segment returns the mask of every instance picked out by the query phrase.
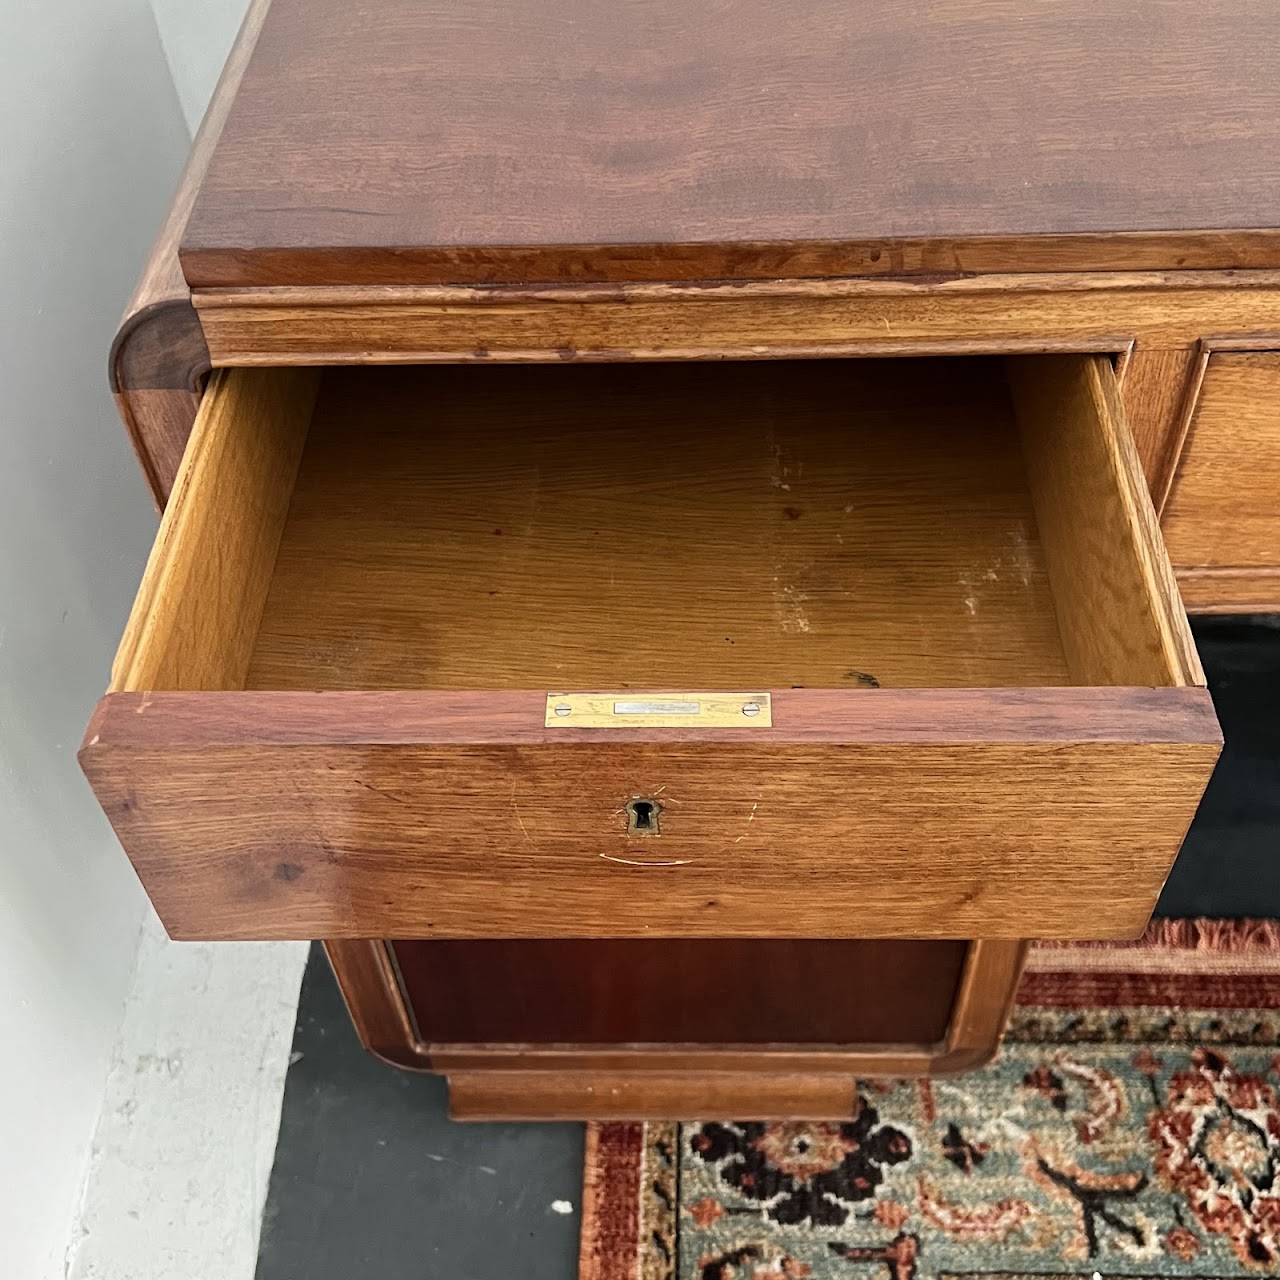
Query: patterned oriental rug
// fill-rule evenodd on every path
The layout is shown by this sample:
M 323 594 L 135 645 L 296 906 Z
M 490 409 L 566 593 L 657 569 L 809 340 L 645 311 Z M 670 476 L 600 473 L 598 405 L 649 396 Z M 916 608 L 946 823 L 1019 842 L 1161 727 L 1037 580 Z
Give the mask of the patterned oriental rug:
M 1280 923 L 1269 921 L 1160 921 L 1139 944 L 1044 945 L 1033 951 L 1004 1049 L 994 1065 L 971 1074 L 931 1081 L 866 1081 L 860 1085 L 857 1118 L 844 1124 L 705 1121 L 679 1124 L 605 1124 L 588 1126 L 580 1280 L 940 1280 L 947 1277 L 1237 1277 L 1280 1274 Z

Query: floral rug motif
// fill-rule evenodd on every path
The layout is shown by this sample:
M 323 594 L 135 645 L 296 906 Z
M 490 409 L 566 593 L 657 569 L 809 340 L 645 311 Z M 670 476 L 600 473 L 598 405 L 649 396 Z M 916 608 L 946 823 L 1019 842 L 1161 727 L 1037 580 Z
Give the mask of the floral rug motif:
M 707 1122 L 590 1127 L 581 1280 L 827 1280 L 932 1280 L 944 1277 L 1237 1277 L 1280 1274 L 1280 948 L 1272 925 L 1181 922 L 1163 927 L 1137 947 L 1050 947 L 1035 952 L 1001 1056 L 985 1070 L 933 1081 L 861 1082 L 855 1116 L 846 1123 Z

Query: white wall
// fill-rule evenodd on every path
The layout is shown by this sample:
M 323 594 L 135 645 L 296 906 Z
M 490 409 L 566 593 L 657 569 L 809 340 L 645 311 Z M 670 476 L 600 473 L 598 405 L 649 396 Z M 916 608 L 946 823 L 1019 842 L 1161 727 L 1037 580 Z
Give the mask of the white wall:
M 150 0 L 162 42 L 185 118 L 192 135 L 199 124 L 247 7 L 247 0 Z
M 133 962 L 143 900 L 135 879 L 76 767 L 75 754 L 87 716 L 101 688 L 156 525 L 153 511 L 106 388 L 105 363 L 111 335 L 177 176 L 187 147 L 186 131 L 147 0 L 0 0 L 0 470 L 0 1275 L 22 1280 L 59 1276 Z

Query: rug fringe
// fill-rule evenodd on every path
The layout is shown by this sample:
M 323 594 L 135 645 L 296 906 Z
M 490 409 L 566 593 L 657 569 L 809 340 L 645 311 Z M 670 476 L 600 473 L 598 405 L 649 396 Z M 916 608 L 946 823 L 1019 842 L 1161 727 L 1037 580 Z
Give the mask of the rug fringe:
M 1133 941 L 1060 941 L 1036 943 L 1036 949 L 1043 951 L 1062 949 L 1128 950 L 1157 948 L 1228 953 L 1251 953 L 1280 951 L 1280 921 L 1261 918 L 1221 919 L 1204 918 L 1170 919 L 1160 918 L 1152 921 L 1140 939 Z

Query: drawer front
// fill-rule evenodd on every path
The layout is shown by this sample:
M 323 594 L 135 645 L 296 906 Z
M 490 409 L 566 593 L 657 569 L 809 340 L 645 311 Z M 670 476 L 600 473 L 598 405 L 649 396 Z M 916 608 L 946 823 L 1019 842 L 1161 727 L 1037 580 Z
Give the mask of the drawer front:
M 207 396 L 117 661 L 112 688 L 92 719 L 81 763 L 170 933 L 180 938 L 536 938 L 769 936 L 908 939 L 1135 936 L 1145 923 L 1197 804 L 1221 744 L 1107 362 L 1092 357 L 1035 357 L 1001 366 L 855 362 L 809 374 L 797 392 L 797 370 L 613 372 L 589 394 L 552 407 L 536 391 L 574 396 L 573 368 L 484 384 L 497 424 L 449 418 L 476 401 L 401 373 L 387 384 L 374 422 L 338 420 L 315 376 L 295 370 L 229 371 Z M 654 727 L 624 716 L 624 724 L 579 727 L 548 712 L 549 690 L 512 685 L 530 651 L 578 664 L 576 670 L 619 673 L 608 703 L 682 701 L 675 684 L 626 679 L 664 668 L 665 637 L 689 621 L 709 629 L 710 644 L 669 645 L 681 675 L 752 674 L 764 659 L 846 679 L 845 688 L 703 682 L 702 688 L 770 693 L 772 717 Z M 739 582 L 767 588 L 780 560 L 760 558 L 760 522 L 806 575 L 793 608 L 735 616 L 733 637 L 705 605 L 722 580 L 735 584 L 718 607 L 734 610 Z M 631 462 L 664 434 L 694 433 L 704 462 L 677 490 L 649 465 L 611 469 L 601 447 Z M 559 465 L 529 464 L 536 485 L 499 526 L 487 508 L 507 501 L 522 472 L 501 467 L 544 441 Z M 591 601 L 641 559 L 635 615 L 596 617 Z M 864 687 L 857 658 L 874 647 L 900 685 L 923 685 L 934 670 L 951 687 Z M 633 432 L 600 397 L 619 386 L 618 406 L 664 378 Z M 623 559 L 609 535 L 610 511 L 620 508 L 637 551 Z M 753 405 L 767 406 L 759 426 L 766 468 L 749 456 Z M 459 599 L 510 601 L 467 624 Z M 1057 685 L 1020 687 L 1026 670 L 1045 671 Z M 359 475 L 362 457 L 391 458 L 376 475 Z M 534 404 L 542 417 L 525 428 L 520 406 Z M 358 670 L 382 688 L 341 683 Z M 315 403 L 321 441 L 307 441 Z M 600 690 L 568 679 L 558 691 Z
M 691 731 L 546 729 L 541 693 L 480 695 L 323 693 L 119 694 L 106 700 L 92 725 L 82 763 L 170 933 L 184 938 L 729 936 L 993 938 L 1137 935 L 1144 926 L 1216 757 L 1216 722 L 1203 689 L 1040 691 L 775 691 L 772 728 Z M 632 832 L 625 806 L 636 796 L 661 807 L 653 836 Z
M 1188 605 L 1233 610 L 1280 608 L 1280 425 L 1280 353 L 1218 353 L 1211 355 L 1163 519 L 1163 533 L 1171 561 L 1177 569 Z

